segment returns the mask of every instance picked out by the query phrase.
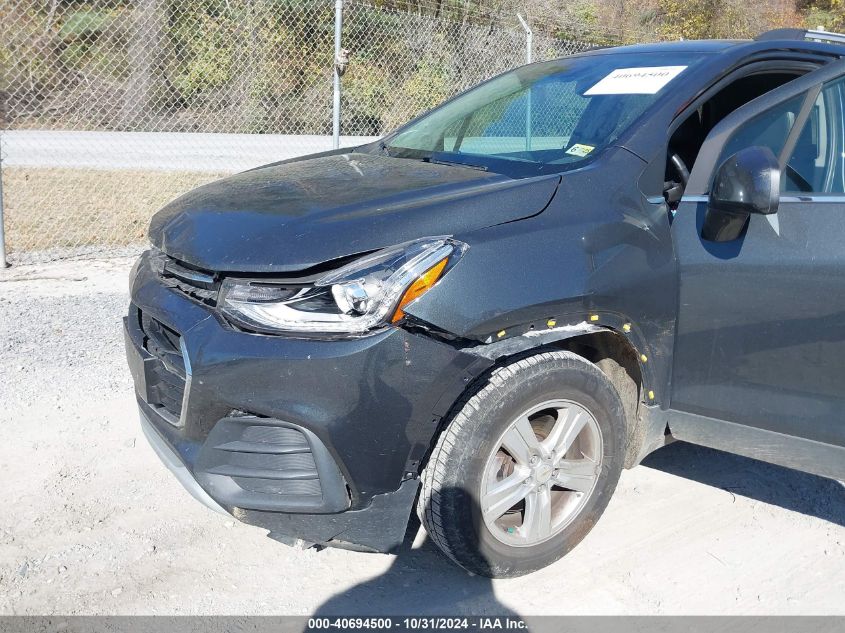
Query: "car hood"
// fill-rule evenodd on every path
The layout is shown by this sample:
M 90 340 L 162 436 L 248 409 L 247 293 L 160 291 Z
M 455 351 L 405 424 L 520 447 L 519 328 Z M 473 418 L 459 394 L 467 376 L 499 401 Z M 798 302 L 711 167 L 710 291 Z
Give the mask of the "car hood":
M 541 212 L 551 201 L 560 179 L 557 175 L 518 179 L 470 168 L 360 153 L 341 153 L 264 166 L 199 187 L 168 204 L 153 217 L 149 233 L 152 244 L 174 258 L 203 269 L 225 272 L 287 272 L 303 270 L 333 259 L 361 253 L 426 236 L 452 235 L 524 218 Z

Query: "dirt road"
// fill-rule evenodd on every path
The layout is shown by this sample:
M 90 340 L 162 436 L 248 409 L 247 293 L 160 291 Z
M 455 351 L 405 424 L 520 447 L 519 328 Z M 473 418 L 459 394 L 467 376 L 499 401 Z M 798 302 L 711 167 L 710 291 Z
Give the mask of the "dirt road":
M 644 465 L 626 473 L 602 521 L 572 554 L 546 570 L 517 580 L 495 581 L 472 577 L 448 563 L 422 533 L 410 538 L 399 556 L 289 549 L 265 537 L 263 532 L 207 510 L 188 495 L 152 453 L 138 427 L 130 379 L 124 365 L 120 321 L 127 304 L 128 259 L 16 268 L 0 274 L 0 499 L 0 614 L 287 614 L 334 613 L 703 614 L 845 614 L 845 487 L 839 483 L 679 442 L 654 454 Z

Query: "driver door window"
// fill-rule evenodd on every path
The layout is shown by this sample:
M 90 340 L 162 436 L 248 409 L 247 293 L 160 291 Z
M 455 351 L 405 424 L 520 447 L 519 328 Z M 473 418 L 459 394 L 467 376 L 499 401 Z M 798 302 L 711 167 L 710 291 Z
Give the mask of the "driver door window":
M 825 85 L 819 93 L 807 119 L 798 135 L 794 149 L 783 167 L 781 178 L 781 192 L 795 194 L 845 194 L 845 142 L 843 131 L 843 118 L 845 114 L 845 79 L 838 79 Z M 719 158 L 718 165 L 741 149 L 753 146 L 769 147 L 776 156 L 780 156 L 791 133 L 806 96 L 802 94 L 771 109 L 751 119 L 736 130 L 725 144 Z
M 807 94 L 802 94 L 783 103 L 751 119 L 737 129 L 723 147 L 720 157 L 716 164 L 720 165 L 725 160 L 740 150 L 753 146 L 769 147 L 776 157 L 780 154 L 792 129 L 798 114 Z
M 843 116 L 845 116 L 845 80 L 840 79 L 825 85 L 819 94 L 807 120 L 798 137 L 795 148 L 787 162 L 781 182 L 782 191 L 790 193 L 807 193 L 838 194 L 845 193 L 845 164 L 843 138 Z

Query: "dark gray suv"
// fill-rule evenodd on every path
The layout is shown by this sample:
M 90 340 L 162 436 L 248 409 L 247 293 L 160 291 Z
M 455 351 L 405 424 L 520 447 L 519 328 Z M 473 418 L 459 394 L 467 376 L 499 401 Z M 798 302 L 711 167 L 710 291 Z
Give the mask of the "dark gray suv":
M 845 478 L 845 64 L 838 35 L 777 30 L 752 41 L 679 42 L 599 50 L 515 69 L 466 92 L 374 144 L 267 165 L 196 189 L 166 206 L 152 219 L 151 245 L 133 269 L 125 339 L 145 433 L 188 490 L 207 505 L 263 528 L 279 541 L 390 551 L 401 543 L 413 508 L 445 554 L 471 572 L 504 578 L 542 568 L 574 547 L 600 518 L 622 471 L 675 437 L 831 477 Z

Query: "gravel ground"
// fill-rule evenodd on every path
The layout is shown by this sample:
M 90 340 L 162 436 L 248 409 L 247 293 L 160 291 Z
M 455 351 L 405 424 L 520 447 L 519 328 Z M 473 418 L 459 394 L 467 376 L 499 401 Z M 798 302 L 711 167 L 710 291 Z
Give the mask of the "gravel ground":
M 190 498 L 153 454 L 138 428 L 130 379 L 124 364 L 120 320 L 127 306 L 126 279 L 131 262 L 123 259 L 19 267 L 0 273 L 0 491 L 6 505 L 0 516 L 0 614 L 288 614 L 333 613 L 706 614 L 845 614 L 845 487 L 837 482 L 678 442 L 652 455 L 644 465 L 626 473 L 602 521 L 575 551 L 552 567 L 519 580 L 493 581 L 470 576 L 448 563 L 422 533 L 411 530 L 403 551 L 397 556 L 291 549 L 266 538 L 263 531 L 213 513 Z

